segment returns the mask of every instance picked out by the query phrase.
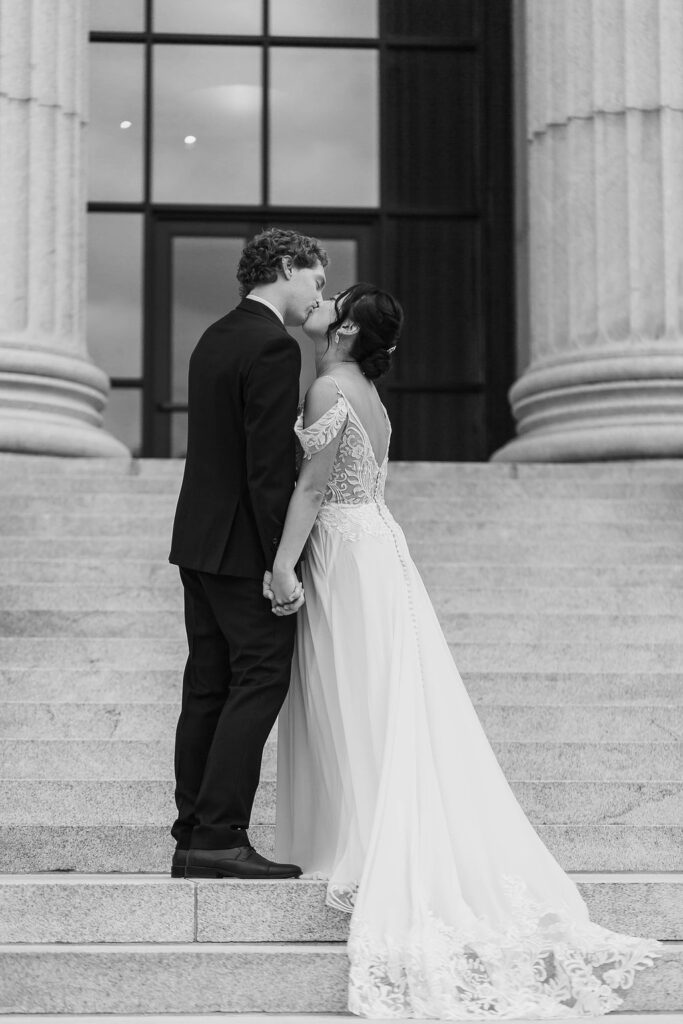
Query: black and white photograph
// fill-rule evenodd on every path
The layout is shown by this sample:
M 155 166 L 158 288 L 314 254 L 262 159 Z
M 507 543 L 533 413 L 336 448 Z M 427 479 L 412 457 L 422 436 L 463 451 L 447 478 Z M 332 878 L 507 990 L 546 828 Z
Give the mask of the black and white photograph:
M 683 1024 L 683 0 L 0 0 L 0 1024 L 327 1024 L 393 1020 L 518 1022 L 613 1019 L 620 1024 Z

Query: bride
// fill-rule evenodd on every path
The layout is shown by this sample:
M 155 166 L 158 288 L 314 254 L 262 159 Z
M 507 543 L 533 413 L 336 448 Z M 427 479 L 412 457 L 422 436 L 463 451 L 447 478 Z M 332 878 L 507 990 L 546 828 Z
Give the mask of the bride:
M 305 877 L 327 879 L 327 904 L 351 914 L 349 943 L 349 1010 L 363 1016 L 461 1019 L 576 1016 L 607 1013 L 619 1006 L 637 971 L 653 963 L 657 942 L 614 933 L 590 921 L 584 900 L 534 831 L 508 785 L 471 704 L 401 530 L 383 500 L 391 426 L 372 381 L 388 370 L 402 322 L 401 308 L 390 294 L 360 283 L 314 309 L 303 326 L 315 346 L 318 372 L 295 428 L 304 456 L 275 563 L 270 594 L 276 615 L 297 595 L 295 569 L 303 550 L 301 573 L 306 602 L 299 613 L 290 691 L 279 719 L 276 858 L 303 865 Z

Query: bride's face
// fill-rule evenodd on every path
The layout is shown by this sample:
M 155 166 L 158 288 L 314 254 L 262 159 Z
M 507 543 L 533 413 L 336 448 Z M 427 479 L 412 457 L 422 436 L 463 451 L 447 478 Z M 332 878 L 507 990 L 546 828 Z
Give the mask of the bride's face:
M 313 339 L 326 338 L 328 328 L 337 318 L 334 297 L 330 299 L 321 300 L 317 306 L 311 311 L 303 324 L 303 329 L 306 334 Z

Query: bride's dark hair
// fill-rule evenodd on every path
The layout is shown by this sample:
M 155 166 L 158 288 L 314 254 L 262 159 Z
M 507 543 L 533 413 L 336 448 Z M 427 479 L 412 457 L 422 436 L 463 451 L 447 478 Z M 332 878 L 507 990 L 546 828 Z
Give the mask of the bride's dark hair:
M 385 374 L 391 366 L 391 351 L 399 336 L 403 321 L 403 311 L 397 300 L 391 295 L 373 285 L 361 282 L 348 288 L 334 299 L 336 318 L 330 325 L 327 333 L 328 341 L 332 340 L 334 334 L 343 323 L 350 321 L 358 325 L 359 331 L 350 350 L 351 357 L 357 361 L 364 375 L 373 380 Z

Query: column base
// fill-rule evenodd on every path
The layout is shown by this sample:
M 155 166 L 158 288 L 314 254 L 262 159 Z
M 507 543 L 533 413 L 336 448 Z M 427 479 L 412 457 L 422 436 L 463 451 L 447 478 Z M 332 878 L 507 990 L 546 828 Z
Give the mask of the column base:
M 0 451 L 30 454 L 94 457 L 131 457 L 127 447 L 102 429 L 102 416 L 109 388 L 108 377 L 87 359 L 64 355 L 46 348 L 32 348 L 0 342 Z
M 653 343 L 636 351 L 594 350 L 532 366 L 510 390 L 510 399 L 518 427 L 518 437 L 493 454 L 492 460 L 507 462 L 557 462 L 632 459 L 683 458 L 683 352 Z

